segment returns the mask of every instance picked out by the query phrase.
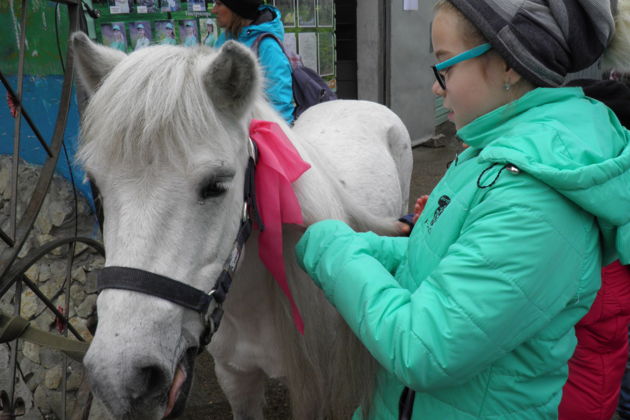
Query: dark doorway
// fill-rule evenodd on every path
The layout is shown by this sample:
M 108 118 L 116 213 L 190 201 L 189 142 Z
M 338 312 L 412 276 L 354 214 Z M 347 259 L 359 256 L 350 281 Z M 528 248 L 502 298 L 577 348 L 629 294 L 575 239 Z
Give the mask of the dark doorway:
M 337 54 L 337 94 L 340 99 L 358 99 L 357 88 L 357 0 L 335 0 L 336 12 L 336 30 Z

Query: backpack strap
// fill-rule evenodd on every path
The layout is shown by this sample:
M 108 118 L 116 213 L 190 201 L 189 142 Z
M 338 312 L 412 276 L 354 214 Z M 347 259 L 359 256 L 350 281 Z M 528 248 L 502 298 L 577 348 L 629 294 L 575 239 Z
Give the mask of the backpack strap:
M 251 47 L 257 56 L 259 55 L 259 50 L 261 41 L 266 38 L 273 38 L 277 43 L 280 47 L 283 53 L 287 58 L 289 60 L 289 64 L 291 64 L 291 60 L 286 51 L 283 44 L 278 37 L 271 33 L 266 32 L 259 35 L 255 40 Z

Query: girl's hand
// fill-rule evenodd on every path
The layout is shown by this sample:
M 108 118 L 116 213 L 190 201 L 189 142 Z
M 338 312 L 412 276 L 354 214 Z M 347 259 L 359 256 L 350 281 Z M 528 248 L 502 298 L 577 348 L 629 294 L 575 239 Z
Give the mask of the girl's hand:
M 417 200 L 414 206 L 414 213 L 412 219 L 412 223 L 414 224 L 416 223 L 425 207 L 429 197 L 428 195 L 421 195 Z M 397 221 L 400 233 L 400 236 L 408 236 L 411 232 L 411 227 L 408 223 L 398 222 Z
M 414 212 L 413 221 L 414 225 L 416 223 L 425 207 L 429 197 L 428 195 L 421 195 L 417 200 L 414 206 Z

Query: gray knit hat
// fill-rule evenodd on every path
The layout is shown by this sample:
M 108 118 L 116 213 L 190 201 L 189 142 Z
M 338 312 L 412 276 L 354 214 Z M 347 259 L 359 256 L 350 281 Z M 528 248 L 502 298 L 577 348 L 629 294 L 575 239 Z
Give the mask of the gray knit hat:
M 615 30 L 613 12 L 617 5 L 617 0 L 450 0 L 452 4 L 466 16 L 480 31 L 507 63 L 526 79 L 538 86 L 558 86 L 562 84 L 567 73 L 579 71 L 593 64 L 602 54 L 611 40 Z

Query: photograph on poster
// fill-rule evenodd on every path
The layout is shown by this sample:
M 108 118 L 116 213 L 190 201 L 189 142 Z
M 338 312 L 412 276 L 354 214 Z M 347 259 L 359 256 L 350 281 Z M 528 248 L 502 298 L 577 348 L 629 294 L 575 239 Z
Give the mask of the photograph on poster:
M 327 27 L 332 27 L 333 25 L 334 8 L 334 4 L 333 0 L 318 0 L 317 17 L 318 15 L 318 26 Z
M 201 24 L 201 30 L 202 44 L 209 47 L 214 47 L 214 45 L 218 36 L 218 28 L 215 19 L 210 18 L 200 20 Z
M 181 44 L 187 47 L 192 47 L 198 45 L 198 37 L 197 24 L 196 20 L 192 19 L 188 19 L 179 21 L 179 26 L 180 44 Z
M 129 13 L 130 11 L 129 0 L 108 0 L 109 10 L 110 10 L 110 14 L 114 14 Z
M 180 0 L 161 0 L 161 11 L 164 12 L 175 11 L 179 11 L 181 8 L 181 4 Z
M 113 22 L 109 23 L 101 24 L 101 32 L 103 41 L 103 45 L 125 52 L 126 52 L 127 48 L 127 43 L 125 31 L 125 24 L 122 22 Z
M 334 75 L 335 58 L 334 41 L 334 34 L 331 32 L 322 32 L 318 34 L 318 58 L 319 64 L 318 73 L 322 76 Z
M 155 36 L 154 38 L 157 44 L 164 45 L 176 45 L 177 43 L 175 35 L 174 23 L 170 20 L 164 20 L 162 21 L 155 21 Z
M 187 4 L 187 8 L 188 12 L 206 12 L 206 9 L 205 0 L 188 0 Z
M 316 13 L 315 0 L 297 0 L 298 22 L 299 27 L 312 27 L 316 26 Z
M 302 59 L 304 65 L 314 70 L 318 70 L 317 59 L 317 41 L 315 32 L 301 32 L 298 37 L 299 45 L 299 50 L 298 52 Z
M 148 21 L 138 21 L 134 22 L 131 22 L 129 30 L 130 34 L 131 44 L 134 50 L 134 51 L 148 46 L 151 44 L 152 36 L 150 22 Z
M 153 13 L 157 11 L 157 0 L 135 0 L 135 5 L 136 13 L 142 14 L 143 13 Z
M 296 23 L 295 18 L 296 18 L 295 7 L 295 0 L 275 0 L 274 4 L 280 11 L 282 18 L 283 23 L 285 27 L 295 27 Z

